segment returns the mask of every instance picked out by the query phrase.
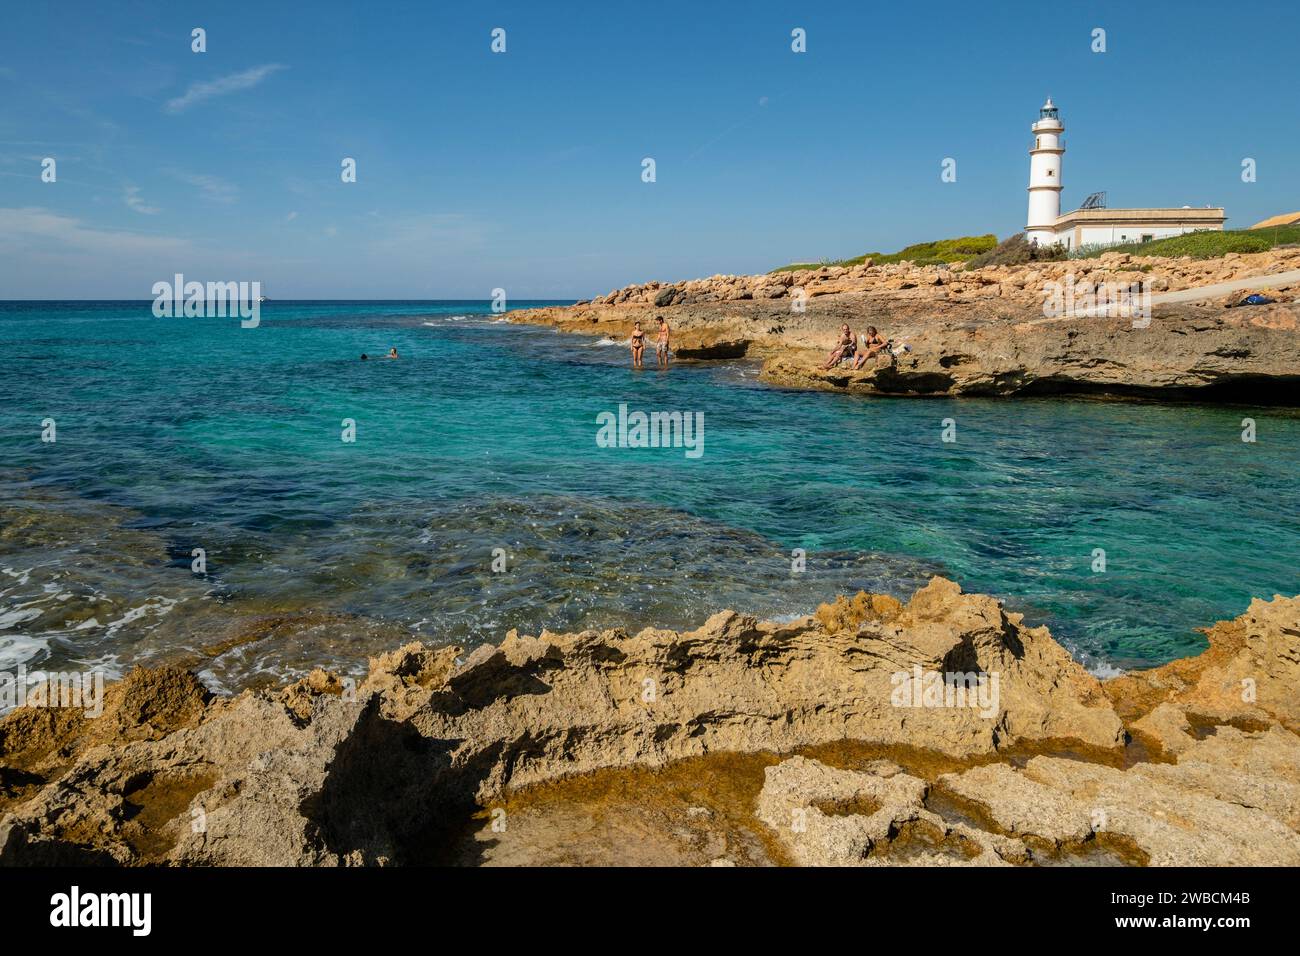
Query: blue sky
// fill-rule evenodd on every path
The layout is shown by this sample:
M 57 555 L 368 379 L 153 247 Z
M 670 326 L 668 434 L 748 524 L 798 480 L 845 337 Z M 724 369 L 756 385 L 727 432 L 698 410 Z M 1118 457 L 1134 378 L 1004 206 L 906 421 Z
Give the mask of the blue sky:
M 1300 208 L 1300 69 L 1295 65 L 1300 13 L 1295 3 L 678 3 L 273 3 L 81 2 L 4 4 L 0 37 L 0 298 L 150 298 L 152 284 L 179 271 L 196 280 L 260 280 L 270 298 L 485 298 L 498 286 L 512 298 L 587 297 L 631 282 L 766 270 L 785 262 L 893 250 L 913 242 L 986 231 L 1006 237 L 1024 226 L 1030 124 L 1046 94 L 1058 101 L 1066 127 L 1064 209 L 1105 188 L 1113 205 L 1224 205 L 1232 228 Z M 357 160 L 357 183 L 340 182 L 342 158 Z M 191 52 L 192 28 L 207 30 L 207 53 Z M 807 53 L 791 52 L 791 29 L 807 31 Z M 41 182 L 41 160 L 57 160 L 57 183 Z M 506 29 L 506 54 L 489 50 L 494 27 Z M 657 182 L 641 182 L 642 158 L 655 158 Z M 1257 182 L 1240 181 L 1245 156 L 1257 160 Z M 941 162 L 957 159 L 957 182 L 940 181 Z M 1090 51 L 1095 27 L 1106 29 L 1107 52 Z

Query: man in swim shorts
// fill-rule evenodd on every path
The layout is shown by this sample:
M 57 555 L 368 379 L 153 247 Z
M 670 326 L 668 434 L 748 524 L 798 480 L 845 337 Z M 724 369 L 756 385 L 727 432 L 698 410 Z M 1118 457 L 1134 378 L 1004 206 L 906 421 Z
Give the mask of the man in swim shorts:
M 843 360 L 854 356 L 856 349 L 856 339 L 849 326 L 845 323 L 841 328 L 841 334 L 835 350 L 831 352 L 826 363 L 822 368 L 829 370 L 835 367 Z

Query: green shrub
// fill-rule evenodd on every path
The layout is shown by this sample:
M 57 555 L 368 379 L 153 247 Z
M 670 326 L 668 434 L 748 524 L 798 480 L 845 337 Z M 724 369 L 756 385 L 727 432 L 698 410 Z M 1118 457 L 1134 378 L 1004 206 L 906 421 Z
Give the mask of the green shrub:
M 993 250 L 998 244 L 996 236 L 992 234 L 979 235 L 940 240 L 912 245 L 892 254 L 868 253 L 848 259 L 822 262 L 817 264 L 806 263 L 792 264 L 771 270 L 777 272 L 817 269 L 823 266 L 854 267 L 869 259 L 875 264 L 881 264 L 911 261 L 918 265 L 928 265 L 966 261 L 977 255 Z
M 948 263 L 968 260 L 975 256 L 993 250 L 998 244 L 997 238 L 993 233 L 980 236 L 970 236 L 911 245 L 896 253 L 885 255 L 873 254 L 869 256 L 875 263 L 893 263 L 910 260 L 918 264 Z
M 988 266 L 1012 266 L 1025 264 L 1034 261 L 1058 261 L 1066 258 L 1066 250 L 1059 244 L 1047 245 L 1033 245 L 1026 240 L 1023 233 L 1017 233 L 994 248 L 967 261 L 967 269 L 976 269 Z
M 1278 246 L 1300 243 L 1300 226 L 1281 226 L 1254 230 L 1204 230 L 1152 241 L 1108 246 L 1086 246 L 1074 251 L 1070 258 L 1093 258 L 1109 252 L 1120 252 L 1144 256 L 1212 258 L 1231 253 L 1250 253 L 1267 251 Z

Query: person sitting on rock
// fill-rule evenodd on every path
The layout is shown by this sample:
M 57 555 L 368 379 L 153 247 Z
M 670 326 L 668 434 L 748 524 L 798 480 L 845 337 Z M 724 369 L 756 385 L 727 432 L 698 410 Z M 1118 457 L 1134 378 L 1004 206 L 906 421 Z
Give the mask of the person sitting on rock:
M 886 348 L 888 344 L 887 340 L 882 337 L 874 326 L 868 326 L 863 341 L 864 351 L 858 354 L 854 361 L 853 368 L 857 369 L 864 365 L 868 359 L 877 358 Z
M 845 359 L 853 357 L 856 351 L 856 339 L 849 326 L 845 323 L 841 328 L 841 335 L 836 347 L 830 354 L 827 361 L 823 368 L 829 370 L 835 367 Z

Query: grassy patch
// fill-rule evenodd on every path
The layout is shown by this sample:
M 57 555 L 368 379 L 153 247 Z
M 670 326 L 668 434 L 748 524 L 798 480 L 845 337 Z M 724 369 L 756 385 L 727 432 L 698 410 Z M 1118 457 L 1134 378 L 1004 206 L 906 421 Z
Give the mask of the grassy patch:
M 892 254 L 868 253 L 844 260 L 826 260 L 816 263 L 795 263 L 771 271 L 779 272 L 809 270 L 824 267 L 850 267 L 862 264 L 868 258 L 875 264 L 883 264 L 910 261 L 918 265 L 926 265 L 964 261 L 995 248 L 998 243 L 994 234 L 940 240 L 912 245 Z
M 1300 243 L 1300 226 L 1280 226 L 1254 230 L 1205 230 L 1157 240 L 1104 247 L 1085 247 L 1072 254 L 1072 258 L 1094 258 L 1109 252 L 1119 252 L 1145 256 L 1212 258 L 1231 253 L 1250 253 L 1267 251 L 1278 246 Z

